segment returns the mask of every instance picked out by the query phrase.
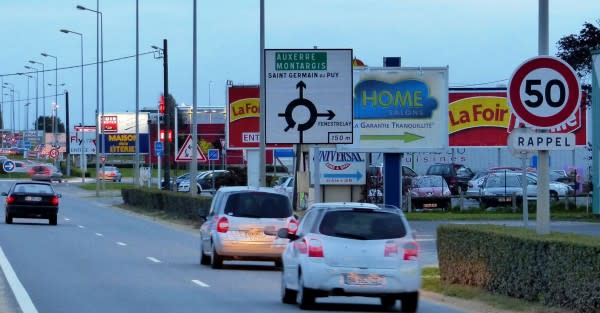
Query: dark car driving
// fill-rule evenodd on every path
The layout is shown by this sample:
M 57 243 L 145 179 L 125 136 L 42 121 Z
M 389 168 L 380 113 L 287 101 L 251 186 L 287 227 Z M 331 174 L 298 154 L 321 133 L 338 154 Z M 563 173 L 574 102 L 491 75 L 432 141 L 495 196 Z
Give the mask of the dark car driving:
M 57 193 L 50 183 L 46 182 L 29 181 L 27 182 L 17 182 L 12 185 L 8 192 L 2 192 L 2 196 L 5 196 L 5 220 L 6 224 L 13 224 L 13 218 L 25 218 L 48 219 L 50 225 L 57 225 L 57 219 L 61 195 Z

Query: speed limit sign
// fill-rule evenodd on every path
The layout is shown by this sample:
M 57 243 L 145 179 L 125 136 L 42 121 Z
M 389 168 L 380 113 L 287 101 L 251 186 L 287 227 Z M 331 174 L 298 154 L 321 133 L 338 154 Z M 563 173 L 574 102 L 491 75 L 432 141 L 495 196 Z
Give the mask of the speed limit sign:
M 550 128 L 562 124 L 577 110 L 581 95 L 579 80 L 570 65 L 558 58 L 550 56 L 539 56 L 528 60 L 519 66 L 513 74 L 509 83 L 508 96 L 513 112 L 525 123 L 537 128 Z

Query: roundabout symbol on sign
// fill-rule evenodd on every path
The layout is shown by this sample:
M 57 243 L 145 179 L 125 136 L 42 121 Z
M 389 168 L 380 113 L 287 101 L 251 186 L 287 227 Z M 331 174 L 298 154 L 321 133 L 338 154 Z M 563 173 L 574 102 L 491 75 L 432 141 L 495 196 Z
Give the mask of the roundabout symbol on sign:
M 286 108 L 285 113 L 279 113 L 278 116 L 285 117 L 286 122 L 288 126 L 283 130 L 286 132 L 296 126 L 296 122 L 293 117 L 292 114 L 295 108 L 299 106 L 303 106 L 307 108 L 309 112 L 309 117 L 307 121 L 298 125 L 297 129 L 300 134 L 300 143 L 303 143 L 303 131 L 307 130 L 313 127 L 316 121 L 318 116 L 327 116 L 329 121 L 335 117 L 335 113 L 329 109 L 327 113 L 318 113 L 316 107 L 310 100 L 303 98 L 303 91 L 306 87 L 305 83 L 301 80 L 296 86 L 297 89 L 299 89 L 299 98 L 293 100 L 288 104 Z
M 514 113 L 524 122 L 534 127 L 541 128 L 550 128 L 564 123 L 577 109 L 581 95 L 579 81 L 571 66 L 559 58 L 548 56 L 540 56 L 528 60 L 518 67 L 512 76 L 509 83 L 508 96 Z

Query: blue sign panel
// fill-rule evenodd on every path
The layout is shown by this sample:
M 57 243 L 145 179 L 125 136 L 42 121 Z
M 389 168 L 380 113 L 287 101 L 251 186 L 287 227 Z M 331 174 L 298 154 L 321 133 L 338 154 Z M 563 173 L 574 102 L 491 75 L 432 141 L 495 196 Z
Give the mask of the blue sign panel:
M 112 154 L 136 154 L 136 134 L 103 134 L 100 138 L 99 146 L 101 153 Z M 149 134 L 139 134 L 139 147 L 140 149 L 139 153 L 144 154 L 148 154 L 150 145 L 149 140 Z
M 154 149 L 157 156 L 162 156 L 163 154 L 164 149 L 163 144 L 161 141 L 155 141 L 154 144 Z
M 208 149 L 208 159 L 211 160 L 218 160 L 219 158 L 219 150 L 217 149 Z
M 9 173 L 14 171 L 15 167 L 15 163 L 11 160 L 5 160 L 3 163 L 3 168 L 5 172 Z

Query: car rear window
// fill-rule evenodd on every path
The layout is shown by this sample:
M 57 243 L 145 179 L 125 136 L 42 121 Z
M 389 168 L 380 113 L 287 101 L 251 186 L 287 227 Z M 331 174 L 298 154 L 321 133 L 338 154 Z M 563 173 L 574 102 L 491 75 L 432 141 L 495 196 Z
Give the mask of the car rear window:
M 326 213 L 321 221 L 319 228 L 319 233 L 329 236 L 365 240 L 379 240 L 386 239 L 401 238 L 406 235 L 406 230 L 401 216 L 397 214 L 385 212 L 377 212 L 370 210 L 342 210 L 338 211 L 331 211 Z
M 40 184 L 16 184 L 14 190 L 15 193 L 45 193 L 49 194 L 53 193 L 53 190 L 51 186 Z
M 224 212 L 226 215 L 241 217 L 264 218 L 287 218 L 293 214 L 290 201 L 286 195 L 262 192 L 240 192 L 232 194 L 228 197 Z
M 520 181 L 518 177 L 514 175 L 490 175 L 487 180 L 485 186 L 488 187 L 505 187 L 520 186 Z

